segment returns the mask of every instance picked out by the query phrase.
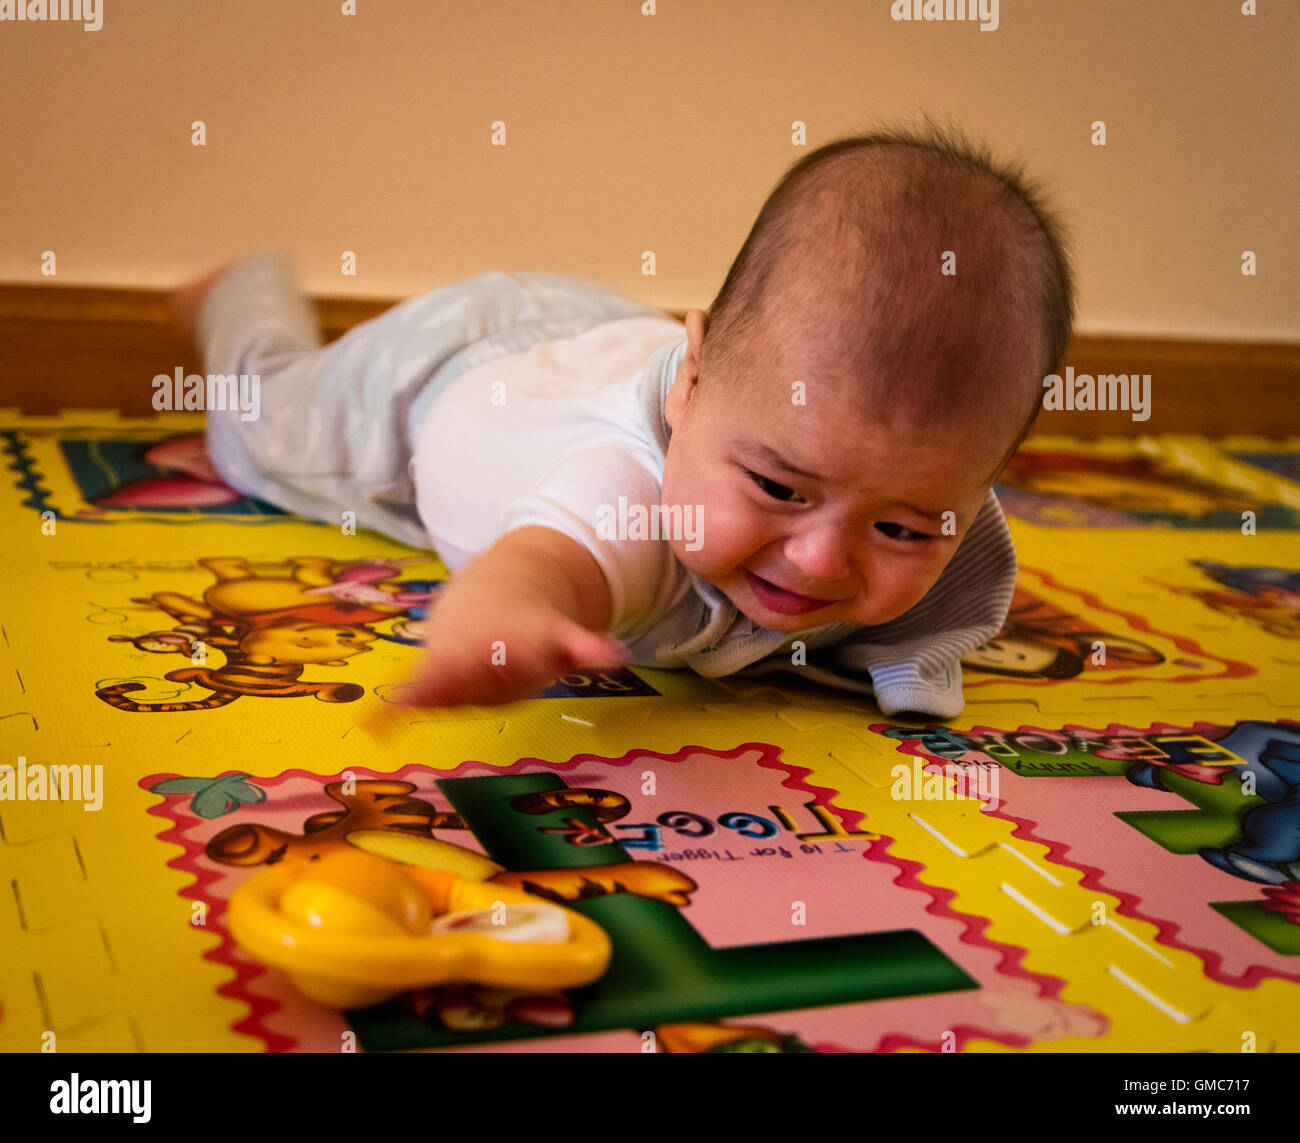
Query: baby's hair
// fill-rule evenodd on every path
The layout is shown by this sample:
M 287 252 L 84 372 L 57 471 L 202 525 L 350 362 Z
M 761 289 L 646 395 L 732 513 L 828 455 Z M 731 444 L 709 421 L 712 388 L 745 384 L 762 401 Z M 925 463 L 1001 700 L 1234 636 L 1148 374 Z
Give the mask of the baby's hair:
M 812 279 L 833 280 L 838 273 L 864 285 L 857 301 L 832 307 L 831 321 L 837 323 L 837 353 L 875 361 L 884 377 L 928 353 L 956 373 L 974 373 L 972 354 L 993 353 L 1005 339 L 1008 313 L 1036 304 L 1041 314 L 1038 368 L 1033 399 L 1017 438 L 989 479 L 996 477 L 1031 430 L 1041 405 L 1041 379 L 1058 365 L 1069 341 L 1074 315 L 1074 287 L 1062 227 L 1020 167 L 993 159 L 987 148 L 927 120 L 922 128 L 896 127 L 834 141 L 797 160 L 769 195 L 711 306 L 702 356 L 702 373 L 723 377 L 736 371 L 740 347 L 763 327 L 767 286 L 778 267 L 796 268 Z M 980 336 L 973 345 L 968 331 L 949 330 L 942 321 L 865 321 L 872 308 L 897 307 L 909 286 L 919 292 L 918 315 L 959 289 L 980 308 Z M 928 387 L 886 393 L 888 406 L 932 419 L 978 410 L 983 394 Z M 952 241 L 960 260 L 955 278 L 940 278 L 938 241 Z M 868 286 L 877 267 L 895 276 Z

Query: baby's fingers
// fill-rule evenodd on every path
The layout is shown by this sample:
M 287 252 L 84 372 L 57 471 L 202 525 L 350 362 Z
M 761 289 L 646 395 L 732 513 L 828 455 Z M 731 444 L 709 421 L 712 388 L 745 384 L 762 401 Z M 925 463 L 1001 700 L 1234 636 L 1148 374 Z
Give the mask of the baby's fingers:
M 398 702 L 404 706 L 427 708 L 462 705 L 473 701 L 465 684 L 465 675 L 440 669 L 432 670 L 421 670 L 410 684 L 401 690 Z
M 559 636 L 557 644 L 558 664 L 561 671 L 583 666 L 609 666 L 630 661 L 630 654 L 624 643 L 609 635 L 592 632 L 577 624 L 566 624 Z
M 485 705 L 493 701 L 488 697 L 492 688 L 494 671 L 490 664 L 489 653 L 486 649 L 480 657 L 430 647 L 425 648 L 422 659 L 410 684 L 402 690 L 399 702 L 403 705 L 417 707 L 444 707 L 464 705 Z
M 630 660 L 626 646 L 610 636 L 592 632 L 566 619 L 545 631 L 498 640 L 484 646 L 479 654 L 428 646 L 415 678 L 399 700 L 403 705 L 422 707 L 445 707 L 463 705 L 494 705 L 537 696 L 557 677 L 582 666 L 606 666 Z

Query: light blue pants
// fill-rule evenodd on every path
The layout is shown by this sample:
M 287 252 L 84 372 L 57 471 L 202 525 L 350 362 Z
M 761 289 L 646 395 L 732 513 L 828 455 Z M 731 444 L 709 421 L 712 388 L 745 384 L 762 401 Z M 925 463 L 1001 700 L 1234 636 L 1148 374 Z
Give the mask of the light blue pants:
M 207 410 L 207 446 L 214 465 L 227 484 L 294 513 L 336 525 L 352 522 L 417 547 L 429 547 L 429 539 L 416 513 L 411 467 L 415 432 L 442 388 L 470 368 L 500 355 L 521 352 L 537 342 L 575 335 L 604 322 L 628 317 L 669 316 L 659 309 L 615 294 L 591 281 L 548 274 L 487 272 L 434 290 L 399 305 L 323 347 L 313 307 L 297 285 L 290 261 L 284 255 L 264 251 L 242 259 L 221 277 L 206 298 L 198 319 L 198 341 L 208 375 L 256 374 L 260 406 L 255 420 L 239 410 Z

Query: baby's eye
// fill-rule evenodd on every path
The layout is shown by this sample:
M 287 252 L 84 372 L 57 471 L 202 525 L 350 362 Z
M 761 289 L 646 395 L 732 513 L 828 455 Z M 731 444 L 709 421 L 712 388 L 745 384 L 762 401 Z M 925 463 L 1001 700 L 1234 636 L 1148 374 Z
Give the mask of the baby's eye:
M 933 538 L 927 534 L 917 532 L 892 522 L 876 522 L 875 527 L 891 538 L 906 541 L 916 542 L 929 540 Z
M 784 502 L 790 502 L 798 498 L 798 494 L 794 490 L 755 473 L 747 470 L 749 476 L 765 493 L 774 499 Z

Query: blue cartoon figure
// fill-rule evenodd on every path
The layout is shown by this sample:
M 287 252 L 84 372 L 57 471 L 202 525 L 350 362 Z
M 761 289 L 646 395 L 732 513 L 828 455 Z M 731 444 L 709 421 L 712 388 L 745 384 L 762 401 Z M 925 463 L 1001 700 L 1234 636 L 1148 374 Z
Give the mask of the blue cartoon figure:
M 1257 778 L 1256 792 L 1269 801 L 1248 811 L 1241 817 L 1241 841 L 1222 848 L 1204 847 L 1199 852 L 1203 858 L 1223 871 L 1248 880 L 1274 885 L 1300 881 L 1300 744 L 1271 738 L 1260 755 L 1257 767 L 1251 767 Z
M 436 594 L 445 581 L 425 580 L 407 580 L 401 584 L 406 593 L 422 597 L 420 601 L 406 606 L 406 617 L 395 621 L 387 633 L 380 633 L 378 638 L 408 646 L 423 646 L 426 637 L 428 613 L 434 602 Z
M 1171 853 L 1195 855 L 1219 871 L 1253 884 L 1255 895 L 1206 904 L 1270 949 L 1283 955 L 1300 956 L 1300 722 L 1282 718 L 1275 721 L 1241 720 L 1224 735 L 1221 728 L 1208 725 L 1149 736 L 1145 744 L 1159 749 L 1125 766 L 1124 777 L 1137 786 L 1174 793 L 1197 807 L 1196 813 L 1124 812 L 1116 814 Z
M 1244 721 L 1216 744 L 1226 752 L 1221 758 L 1243 760 L 1226 765 L 1216 759 L 1185 757 L 1175 749 L 1170 764 L 1142 762 L 1128 768 L 1124 776 L 1133 784 L 1155 789 L 1170 789 L 1162 775 L 1172 772 L 1197 781 L 1217 785 L 1234 770 L 1264 803 L 1251 806 L 1239 818 L 1240 840 L 1222 847 L 1200 847 L 1198 855 L 1217 868 L 1236 877 L 1271 886 L 1300 882 L 1300 733 L 1277 723 Z

